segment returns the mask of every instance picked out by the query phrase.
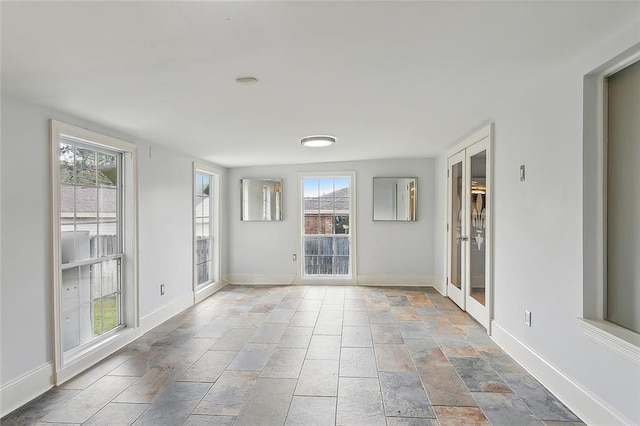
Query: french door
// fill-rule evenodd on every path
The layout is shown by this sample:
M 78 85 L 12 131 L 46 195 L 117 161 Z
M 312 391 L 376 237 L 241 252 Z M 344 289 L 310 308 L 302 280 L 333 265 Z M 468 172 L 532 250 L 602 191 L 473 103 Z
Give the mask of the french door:
M 460 150 L 448 158 L 447 245 L 447 295 L 462 309 L 470 314 L 489 331 L 490 323 L 492 293 L 491 270 L 491 227 L 490 148 L 491 128 L 487 127 L 463 142 Z

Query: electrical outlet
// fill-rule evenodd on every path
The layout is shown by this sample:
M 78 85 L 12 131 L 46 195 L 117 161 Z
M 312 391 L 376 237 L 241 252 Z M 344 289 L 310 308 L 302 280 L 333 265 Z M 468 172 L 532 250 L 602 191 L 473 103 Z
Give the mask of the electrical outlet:
M 293 263 L 294 262 L 298 261 L 297 260 L 297 254 L 294 253 L 292 256 Z
M 165 293 L 165 284 L 161 284 L 160 287 L 160 295 L 164 295 Z
M 531 327 L 531 311 L 527 310 L 525 310 L 525 324 L 526 326 Z

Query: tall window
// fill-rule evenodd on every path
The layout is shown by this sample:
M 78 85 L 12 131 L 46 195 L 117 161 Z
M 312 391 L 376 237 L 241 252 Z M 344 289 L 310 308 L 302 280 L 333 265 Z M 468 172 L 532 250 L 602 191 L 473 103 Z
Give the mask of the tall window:
M 351 221 L 352 199 L 352 176 L 328 176 L 326 177 L 302 177 L 302 184 L 303 193 L 302 202 L 303 222 L 302 243 L 304 257 L 303 276 L 335 276 L 348 277 L 352 276 L 352 225 Z
M 51 121 L 53 194 L 54 290 L 56 381 L 64 381 L 66 366 L 72 362 L 82 362 L 84 354 L 104 349 L 108 351 L 106 337 L 118 335 L 118 330 L 137 326 L 136 276 L 135 185 L 135 145 L 62 123 Z
M 104 149 L 63 136 L 59 144 L 60 166 L 60 215 L 62 282 L 61 300 L 63 332 L 63 349 L 67 351 L 85 343 L 121 325 L 121 263 L 123 254 L 121 224 L 121 174 L 122 154 Z
M 218 199 L 219 195 L 219 172 L 204 165 L 194 165 L 194 281 L 196 292 L 218 281 L 218 256 L 219 250 L 217 241 L 219 217 Z

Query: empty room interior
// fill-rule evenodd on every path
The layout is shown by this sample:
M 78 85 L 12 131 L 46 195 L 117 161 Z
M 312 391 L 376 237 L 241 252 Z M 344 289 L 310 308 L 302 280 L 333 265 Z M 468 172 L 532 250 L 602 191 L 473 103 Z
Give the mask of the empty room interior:
M 2 425 L 88 424 L 135 425 L 312 425 L 640 425 L 640 44 L 640 1 L 373 1 L 122 1 L 1 1 L 0 274 L 0 415 Z

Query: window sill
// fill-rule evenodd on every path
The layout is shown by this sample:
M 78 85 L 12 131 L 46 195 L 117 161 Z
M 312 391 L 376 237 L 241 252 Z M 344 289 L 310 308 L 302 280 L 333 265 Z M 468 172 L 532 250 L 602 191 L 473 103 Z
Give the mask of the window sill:
M 614 352 L 624 357 L 640 366 L 640 335 L 624 328 L 603 320 L 596 320 L 579 318 L 579 322 L 583 330 L 587 337 Z

